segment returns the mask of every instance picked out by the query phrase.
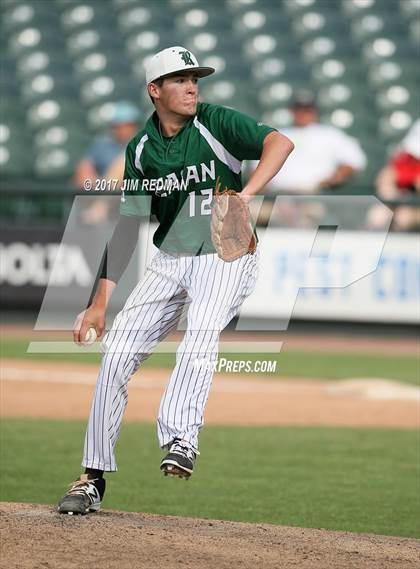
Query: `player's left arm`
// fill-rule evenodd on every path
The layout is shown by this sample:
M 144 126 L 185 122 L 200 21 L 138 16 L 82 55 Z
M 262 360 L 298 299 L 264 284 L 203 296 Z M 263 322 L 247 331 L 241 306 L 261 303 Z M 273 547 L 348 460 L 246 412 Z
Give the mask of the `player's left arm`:
M 288 138 L 273 128 L 246 115 L 235 110 L 210 104 L 207 108 L 207 115 L 210 126 L 210 130 L 215 132 L 216 136 L 227 150 L 239 161 L 248 160 L 260 160 L 259 165 L 253 173 L 240 195 L 250 197 L 261 191 L 265 186 L 278 172 L 295 146 Z
M 259 193 L 266 185 L 279 171 L 294 148 L 293 142 L 288 138 L 277 131 L 271 131 L 264 138 L 262 151 L 258 166 L 253 172 L 242 192 L 241 195 L 249 198 Z

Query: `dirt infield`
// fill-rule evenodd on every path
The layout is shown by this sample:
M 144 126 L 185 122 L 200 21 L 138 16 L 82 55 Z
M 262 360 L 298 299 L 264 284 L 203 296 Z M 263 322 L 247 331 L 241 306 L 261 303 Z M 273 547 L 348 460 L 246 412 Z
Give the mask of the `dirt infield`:
M 294 567 L 301 569 L 417 569 L 420 553 L 420 540 L 287 527 L 264 524 L 250 524 L 109 511 L 85 517 L 60 516 L 47 506 L 3 503 L 0 507 L 0 520 L 2 535 L 1 567 L 5 569 L 143 569 L 173 569 L 181 567 L 192 569 L 287 569 Z
M 356 569 L 413 569 L 419 567 L 420 541 L 413 539 L 355 534 L 317 529 L 304 529 L 262 524 L 251 524 L 106 511 L 86 517 L 59 516 L 51 507 L 41 505 L 0 503 L 1 552 L 0 569 L 172 569 L 183 567 L 190 569 Z M 206 409 L 206 424 L 371 426 L 412 428 L 420 426 L 419 403 L 419 388 L 375 380 L 335 381 L 271 378 L 267 376 L 216 374 Z M 1 362 L 2 388 L 1 417 L 35 417 L 73 419 L 87 419 L 99 366 L 73 363 L 9 359 Z M 160 398 L 169 376 L 170 370 L 147 369 L 139 371 L 130 383 L 130 396 L 125 418 L 129 421 L 155 421 Z M 344 343 L 338 343 L 334 348 L 343 352 Z M 303 347 L 299 341 L 294 344 L 295 350 Z M 370 345 L 370 352 L 380 347 Z M 320 343 L 316 349 L 326 349 Z
M 383 381 L 362 380 L 331 382 L 319 380 L 280 380 L 252 374 L 244 375 L 230 375 L 216 374 L 206 409 L 206 424 L 243 425 L 315 425 L 396 427 L 411 428 L 420 426 L 419 401 L 420 391 L 418 387 L 401 385 Z M 1 415 L 11 417 L 35 417 L 73 419 L 86 419 L 89 412 L 98 366 L 94 365 L 33 361 L 3 360 L 1 365 L 2 377 Z M 139 371 L 130 382 L 129 401 L 125 416 L 128 421 L 155 422 L 160 399 L 170 374 L 170 370 L 148 369 Z

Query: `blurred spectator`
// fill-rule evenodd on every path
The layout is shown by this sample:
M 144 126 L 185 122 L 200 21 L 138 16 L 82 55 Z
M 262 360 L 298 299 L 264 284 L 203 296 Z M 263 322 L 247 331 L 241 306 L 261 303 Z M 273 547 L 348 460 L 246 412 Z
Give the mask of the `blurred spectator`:
M 114 115 L 110 124 L 109 134 L 97 136 L 77 166 L 73 181 L 78 188 L 82 189 L 86 179 L 91 180 L 91 187 L 95 188 L 95 181 L 99 179 L 114 180 L 122 180 L 123 176 L 125 150 L 128 143 L 139 130 L 140 112 L 133 104 L 125 102 L 120 102 L 116 104 Z M 110 192 L 103 192 L 106 196 L 102 195 L 98 198 L 96 193 L 91 204 L 82 212 L 80 217 L 82 222 L 88 224 L 97 224 L 106 221 L 118 209 L 119 199 Z M 114 185 L 119 189 L 119 184 Z
M 387 165 L 379 173 L 376 180 L 376 188 L 378 197 L 383 200 L 401 200 L 420 193 L 420 120 L 418 118 L 397 148 Z M 407 205 L 402 205 L 395 208 L 391 227 L 396 230 L 406 231 L 420 228 L 420 208 Z M 368 215 L 368 226 L 377 229 L 384 227 L 387 222 L 387 216 L 382 207 L 372 207 Z
M 282 129 L 282 133 L 291 139 L 295 145 L 295 149 L 285 165 L 266 187 L 265 193 L 269 195 L 312 195 L 324 190 L 342 186 L 357 172 L 363 169 L 366 165 L 366 157 L 358 141 L 332 125 L 319 124 L 319 114 L 313 95 L 307 91 L 302 91 L 297 93 L 292 103 L 291 110 L 293 117 L 293 126 Z M 287 225 L 311 225 L 310 220 L 305 221 L 305 215 L 318 219 L 322 214 L 323 208 L 311 204 L 311 212 L 300 209 L 298 213 L 292 199 L 288 207 L 287 202 L 283 201 L 281 207 L 276 207 L 274 215 Z M 271 204 L 264 204 L 258 220 L 263 222 L 267 220 L 271 210 Z

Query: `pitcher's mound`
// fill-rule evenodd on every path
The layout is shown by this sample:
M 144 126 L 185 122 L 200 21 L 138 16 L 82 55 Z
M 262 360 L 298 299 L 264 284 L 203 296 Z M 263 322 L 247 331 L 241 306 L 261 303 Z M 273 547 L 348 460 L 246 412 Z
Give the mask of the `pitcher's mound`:
M 295 528 L 261 524 L 251 524 L 111 511 L 76 517 L 57 514 L 52 507 L 32 504 L 0 503 L 0 515 L 2 534 L 1 567 L 11 569 L 170 569 L 186 567 L 192 569 L 256 569 L 277 569 L 295 567 L 302 569 L 365 569 L 401 568 L 408 569 L 417 567 L 420 552 L 419 541 L 412 539 Z

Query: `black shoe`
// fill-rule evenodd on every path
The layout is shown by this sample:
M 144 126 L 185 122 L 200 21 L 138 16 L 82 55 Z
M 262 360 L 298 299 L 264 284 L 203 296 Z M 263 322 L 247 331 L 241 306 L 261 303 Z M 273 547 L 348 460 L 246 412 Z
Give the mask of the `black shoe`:
M 160 469 L 164 472 L 165 476 L 169 475 L 178 476 L 181 478 L 188 479 L 192 474 L 196 458 L 199 453 L 198 451 L 193 449 L 189 443 L 180 439 L 175 439 L 171 444 L 168 453 L 161 462 Z
M 101 478 L 91 478 L 89 474 L 82 474 L 79 479 L 72 483 L 69 491 L 60 501 L 57 508 L 59 513 L 71 515 L 82 515 L 99 511 L 101 506 L 101 501 L 105 491 L 105 479 Z

